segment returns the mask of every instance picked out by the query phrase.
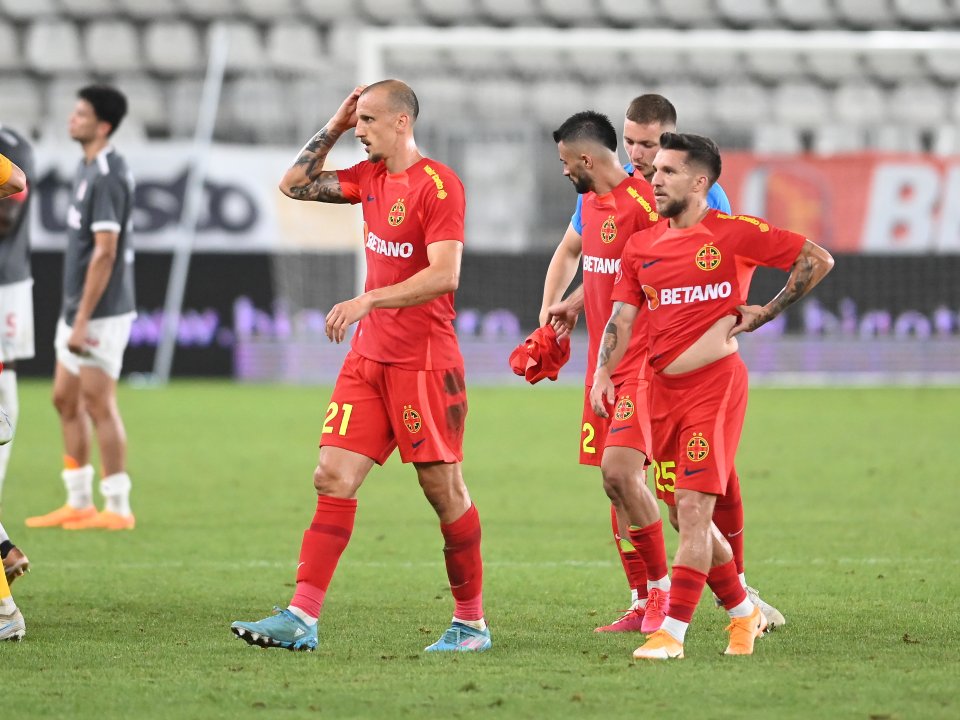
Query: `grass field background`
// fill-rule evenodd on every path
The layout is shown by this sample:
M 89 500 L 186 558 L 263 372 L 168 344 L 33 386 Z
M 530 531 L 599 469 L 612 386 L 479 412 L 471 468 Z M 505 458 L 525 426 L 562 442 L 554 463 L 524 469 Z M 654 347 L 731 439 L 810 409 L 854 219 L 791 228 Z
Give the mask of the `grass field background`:
M 290 598 L 300 538 L 316 504 L 311 479 L 329 389 L 180 382 L 161 390 L 120 389 L 128 432 L 138 529 L 121 535 L 25 529 L 22 519 L 62 504 L 59 428 L 48 398 L 49 383 L 23 382 L 21 420 L 4 496 L 2 521 L 32 560 L 34 571 L 12 587 L 29 625 L 23 644 L 1 643 L 2 718 L 224 717 L 461 718 L 479 717 L 836 718 L 960 718 L 960 477 L 955 460 L 960 389 L 753 390 L 738 464 L 745 492 L 747 579 L 787 615 L 788 626 L 760 640 L 753 658 L 723 658 L 725 615 L 704 598 L 688 635 L 686 660 L 664 664 L 635 663 L 630 656 L 640 637 L 593 634 L 594 626 L 612 620 L 629 596 L 609 534 L 608 509 L 597 472 L 576 466 L 581 389 L 555 386 L 472 389 L 464 472 L 484 522 L 485 607 L 495 643 L 492 651 L 476 656 L 427 656 L 420 650 L 444 630 L 451 613 L 437 521 L 420 493 L 413 471 L 394 460 L 372 473 L 362 490 L 356 530 L 332 585 L 321 622 L 319 651 L 311 654 L 249 648 L 227 631 L 232 619 L 258 619 Z

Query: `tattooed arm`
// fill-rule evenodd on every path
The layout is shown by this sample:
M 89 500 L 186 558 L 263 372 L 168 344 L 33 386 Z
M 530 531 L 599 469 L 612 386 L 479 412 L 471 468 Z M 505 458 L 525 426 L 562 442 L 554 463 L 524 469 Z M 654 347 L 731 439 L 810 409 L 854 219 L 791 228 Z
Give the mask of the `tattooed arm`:
M 833 268 L 834 261 L 831 255 L 823 248 L 807 239 L 791 269 L 786 285 L 770 302 L 762 306 L 755 305 L 751 306 L 741 305 L 736 307 L 741 319 L 728 333 L 731 338 L 743 332 L 751 332 L 777 317 L 783 310 L 810 292 Z
M 594 411 L 601 417 L 605 418 L 609 416 L 606 406 L 612 406 L 615 399 L 615 390 L 611 377 L 626 351 L 632 336 L 634 322 L 639 311 L 637 307 L 623 302 L 615 302 L 607 325 L 602 337 L 590 397 Z
M 357 102 L 365 86 L 358 86 L 344 101 L 334 116 L 301 150 L 293 164 L 286 172 L 280 183 L 280 190 L 289 197 L 299 200 L 306 200 L 333 203 L 344 203 L 349 202 L 343 195 L 336 171 L 323 171 L 323 166 L 330 150 L 341 135 L 357 125 Z

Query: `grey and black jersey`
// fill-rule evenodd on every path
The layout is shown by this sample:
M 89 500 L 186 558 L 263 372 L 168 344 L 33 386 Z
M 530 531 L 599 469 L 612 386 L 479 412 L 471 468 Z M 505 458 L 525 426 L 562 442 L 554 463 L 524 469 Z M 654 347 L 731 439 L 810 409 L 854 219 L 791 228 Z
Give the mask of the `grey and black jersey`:
M 30 223 L 29 216 L 32 199 L 32 190 L 31 185 L 37 179 L 32 146 L 24 137 L 12 129 L 0 125 L 0 152 L 21 168 L 27 177 L 27 189 L 16 195 L 0 200 L 0 285 L 5 285 L 30 279 L 32 277 L 30 259 Z
M 62 315 L 68 325 L 72 325 L 81 299 L 88 267 L 94 248 L 94 233 L 103 231 L 116 232 L 119 236 L 114 267 L 107 286 L 91 318 L 102 318 L 123 315 L 135 311 L 134 274 L 134 253 L 132 245 L 132 212 L 134 193 L 134 181 L 125 161 L 112 147 L 106 147 L 90 162 L 81 159 L 72 188 L 72 196 L 67 218 L 67 244 L 64 261 L 64 285 Z

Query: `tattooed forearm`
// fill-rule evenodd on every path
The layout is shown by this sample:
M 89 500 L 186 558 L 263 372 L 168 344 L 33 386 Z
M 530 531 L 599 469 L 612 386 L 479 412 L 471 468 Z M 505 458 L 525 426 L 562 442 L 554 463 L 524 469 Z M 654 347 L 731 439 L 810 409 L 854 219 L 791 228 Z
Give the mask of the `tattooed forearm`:
M 603 334 L 597 362 L 599 367 L 606 365 L 618 345 L 618 328 L 617 321 L 623 308 L 623 302 L 618 302 L 614 304 L 612 314 Z
M 328 180 L 322 176 L 313 182 L 306 185 L 299 186 L 291 186 L 289 189 L 290 196 L 298 199 L 311 200 L 315 200 L 325 202 L 345 202 L 340 183 L 335 180 Z
M 340 132 L 331 130 L 324 127 L 304 146 L 294 164 L 296 166 L 305 166 L 303 170 L 305 175 L 311 180 L 315 179 L 321 170 L 329 151 L 340 136 Z
M 801 255 L 793 266 L 785 286 L 764 308 L 764 312 L 756 317 L 748 326 L 748 330 L 752 331 L 779 316 L 782 311 L 805 295 L 811 288 L 816 269 L 816 261 L 811 256 Z
M 294 199 L 336 203 L 344 203 L 349 201 L 343 196 L 343 191 L 336 172 L 323 170 L 327 155 L 341 134 L 339 130 L 324 127 L 303 147 L 293 164 L 287 171 L 281 183 L 281 190 Z

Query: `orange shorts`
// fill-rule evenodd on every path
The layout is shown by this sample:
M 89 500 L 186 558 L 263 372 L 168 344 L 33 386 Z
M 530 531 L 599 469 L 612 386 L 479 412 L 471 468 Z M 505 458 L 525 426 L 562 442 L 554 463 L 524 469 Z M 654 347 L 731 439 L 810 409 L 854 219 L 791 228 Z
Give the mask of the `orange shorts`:
M 405 462 L 460 462 L 463 458 L 463 437 L 467 405 L 463 366 L 441 370 L 404 370 L 365 358 L 351 350 L 345 358 L 328 407 L 319 446 L 340 447 L 369 457 L 379 464 L 383 464 L 395 448 L 399 447 L 401 460 Z
M 657 496 L 673 506 L 675 489 L 688 489 L 721 496 L 726 494 L 729 480 L 735 471 L 734 464 L 746 410 L 748 386 L 747 369 L 739 355 L 735 353 L 694 371 L 677 375 L 656 374 L 651 381 L 651 407 L 654 455 L 659 459 L 655 471 Z
M 652 437 L 648 398 L 648 384 L 646 380 L 635 379 L 621 384 L 616 390 L 616 399 L 609 418 L 602 418 L 595 413 L 590 402 L 590 387 L 585 388 L 580 455 L 580 464 L 597 466 L 601 465 L 603 450 L 607 447 L 629 447 L 643 452 L 649 461 L 652 444 Z

